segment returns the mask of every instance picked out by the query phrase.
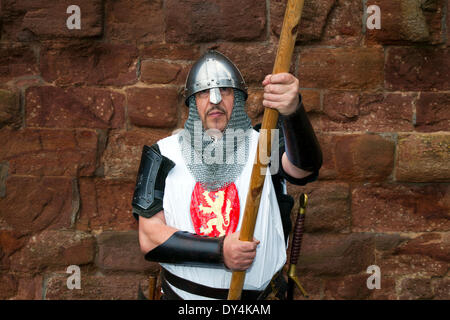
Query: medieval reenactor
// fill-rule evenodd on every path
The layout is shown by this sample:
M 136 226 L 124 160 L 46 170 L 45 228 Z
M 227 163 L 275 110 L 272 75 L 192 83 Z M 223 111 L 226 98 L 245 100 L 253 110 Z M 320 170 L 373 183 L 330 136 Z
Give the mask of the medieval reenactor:
M 241 73 L 229 59 L 217 51 L 208 51 L 193 66 L 188 76 L 185 87 L 186 97 L 185 103 L 189 109 L 189 114 L 183 130 L 158 142 L 150 147 L 144 146 L 132 205 L 135 218 L 139 220 L 139 242 L 147 260 L 159 262 L 161 266 L 161 282 L 164 299 L 226 299 L 232 273 L 236 270 L 247 270 L 242 299 L 264 299 L 270 291 L 271 280 L 278 274 L 286 262 L 287 238 L 291 230 L 290 215 L 294 200 L 285 193 L 285 181 L 298 185 L 304 185 L 317 179 L 322 162 L 322 153 L 313 129 L 302 104 L 298 79 L 288 73 L 267 75 L 263 81 L 264 91 L 263 106 L 279 110 L 279 137 L 273 144 L 277 149 L 270 158 L 270 173 L 265 176 L 253 241 L 239 241 L 239 232 L 248 191 L 252 167 L 256 155 L 259 135 L 258 127 L 253 128 L 245 110 L 247 89 Z

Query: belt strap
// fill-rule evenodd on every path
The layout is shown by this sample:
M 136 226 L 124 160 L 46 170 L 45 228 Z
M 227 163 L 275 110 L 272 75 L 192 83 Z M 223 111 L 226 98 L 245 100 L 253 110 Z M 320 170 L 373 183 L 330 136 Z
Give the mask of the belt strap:
M 223 300 L 227 299 L 228 293 L 228 289 L 213 288 L 211 287 L 199 284 L 193 282 L 179 277 L 162 268 L 161 275 L 162 283 L 167 282 L 176 287 L 182 290 L 196 295 L 217 299 Z M 242 290 L 242 300 L 254 300 L 263 299 L 270 291 L 270 285 L 264 291 L 248 290 Z
M 164 293 L 161 297 L 161 300 L 183 300 L 170 286 L 165 279 L 161 277 L 161 287 Z

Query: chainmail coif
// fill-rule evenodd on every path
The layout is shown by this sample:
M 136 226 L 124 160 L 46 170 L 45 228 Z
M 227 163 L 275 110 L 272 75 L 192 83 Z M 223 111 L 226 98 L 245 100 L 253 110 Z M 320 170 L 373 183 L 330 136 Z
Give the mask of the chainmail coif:
M 224 187 L 234 182 L 241 173 L 247 161 L 249 154 L 249 140 L 252 127 L 251 122 L 245 111 L 245 96 L 243 92 L 234 88 L 234 104 L 230 119 L 221 138 L 215 139 L 210 136 L 203 127 L 200 117 L 198 113 L 194 94 L 188 99 L 189 107 L 189 115 L 184 127 L 179 136 L 179 142 L 181 146 L 182 154 L 188 169 L 196 181 L 200 183 L 203 188 L 209 191 L 215 191 Z

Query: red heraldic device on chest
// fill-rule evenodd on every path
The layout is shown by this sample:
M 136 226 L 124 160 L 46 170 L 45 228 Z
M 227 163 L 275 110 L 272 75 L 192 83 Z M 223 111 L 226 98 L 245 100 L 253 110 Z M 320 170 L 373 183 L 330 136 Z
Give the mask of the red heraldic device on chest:
M 232 183 L 221 189 L 214 191 L 205 190 L 197 181 L 192 194 L 190 208 L 191 217 L 194 227 L 196 233 L 200 235 L 215 237 L 223 236 L 235 232 L 239 221 L 240 207 L 238 192 L 235 184 Z

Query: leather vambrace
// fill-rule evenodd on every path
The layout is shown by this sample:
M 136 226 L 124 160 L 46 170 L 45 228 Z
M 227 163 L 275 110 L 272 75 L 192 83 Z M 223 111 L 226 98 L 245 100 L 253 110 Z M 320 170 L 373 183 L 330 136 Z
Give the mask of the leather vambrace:
M 190 266 L 217 267 L 224 267 L 223 252 L 223 247 L 224 237 L 213 237 L 203 236 L 183 231 L 177 231 L 166 241 L 147 253 L 145 257 L 146 260 L 164 263 L 171 263 Z
M 297 167 L 306 171 L 317 172 L 322 165 L 322 154 L 320 146 L 302 103 L 301 95 L 299 95 L 299 105 L 297 109 L 293 114 L 286 116 L 280 115 L 281 124 L 283 132 L 285 145 L 285 152 L 290 162 Z

